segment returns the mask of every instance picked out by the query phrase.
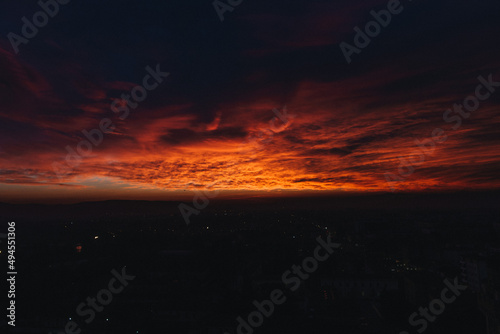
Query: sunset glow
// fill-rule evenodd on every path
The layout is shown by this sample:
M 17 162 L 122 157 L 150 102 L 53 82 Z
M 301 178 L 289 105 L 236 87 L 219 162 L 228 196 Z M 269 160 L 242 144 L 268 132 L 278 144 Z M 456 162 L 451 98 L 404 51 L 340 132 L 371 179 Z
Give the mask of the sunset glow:
M 498 45 L 492 38 L 490 50 L 476 49 L 479 40 L 461 28 L 445 33 L 439 47 L 432 38 L 422 40 L 417 37 L 426 34 L 437 21 L 431 20 L 419 28 L 405 22 L 430 4 L 420 4 L 404 13 L 348 66 L 336 44 L 353 38 L 352 26 L 364 23 L 366 10 L 386 2 L 365 0 L 363 5 L 344 4 L 338 8 L 326 2 L 313 3 L 308 11 L 297 15 L 300 26 L 281 20 L 280 12 L 271 9 L 267 15 L 253 13 L 251 7 L 240 6 L 231 19 L 238 19 L 240 34 L 236 41 L 218 21 L 209 23 L 210 41 L 204 39 L 204 22 L 188 31 L 176 32 L 192 44 L 186 45 L 157 31 L 125 52 L 136 61 L 113 62 L 121 40 L 109 38 L 118 28 L 107 24 L 101 35 L 73 41 L 57 21 L 47 26 L 42 37 L 30 42 L 19 55 L 14 55 L 8 42 L 0 42 L 1 98 L 0 121 L 0 201 L 88 198 L 183 198 L 189 189 L 219 189 L 228 194 L 242 191 L 272 194 L 290 191 L 391 191 L 385 173 L 397 174 L 401 158 L 409 159 L 419 148 L 414 142 L 432 138 L 433 129 L 441 128 L 447 136 L 404 181 L 392 183 L 397 191 L 468 189 L 496 189 L 500 187 L 499 91 L 494 92 L 455 130 L 443 117 L 444 112 L 474 93 L 480 75 L 500 82 L 500 64 L 497 57 Z M 122 120 L 111 108 L 113 101 L 142 83 L 146 66 L 154 66 L 171 74 Z M 104 134 L 102 142 L 71 171 L 58 177 L 53 163 L 65 164 L 66 146 L 76 149 L 79 142 L 86 139 L 82 131 L 96 129 L 104 118 L 112 120 L 114 131 Z M 485 24 L 472 26 L 486 40 L 498 27 Z M 285 124 L 272 112 L 275 108 L 282 112 L 285 105 L 292 118 Z M 124 30 L 131 32 L 142 19 L 138 13 Z M 35 55 L 30 49 L 42 48 L 50 62 Z M 173 19 L 162 27 L 166 31 L 181 21 Z M 286 35 L 270 28 L 276 24 L 286 27 Z

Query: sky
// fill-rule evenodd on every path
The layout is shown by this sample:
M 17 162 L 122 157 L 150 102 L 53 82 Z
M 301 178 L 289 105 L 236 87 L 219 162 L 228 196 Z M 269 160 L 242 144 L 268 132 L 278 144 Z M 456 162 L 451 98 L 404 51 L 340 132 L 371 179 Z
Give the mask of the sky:
M 251 194 L 278 195 L 324 192 L 404 192 L 500 189 L 500 87 L 494 85 L 500 80 L 499 1 L 402 0 L 387 25 L 371 33 L 370 41 L 346 57 L 341 45 L 355 48 L 356 26 L 363 30 L 376 13 L 395 5 L 395 1 L 245 0 L 219 16 L 211 0 L 69 1 L 22 43 L 12 43 L 12 33 L 22 39 L 23 16 L 33 23 L 33 15 L 42 9 L 36 1 L 3 1 L 0 18 L 0 202 L 107 199 L 178 199 L 192 196 L 192 190 L 221 190 L 225 195 Z M 479 92 L 484 99 L 469 99 L 471 112 L 453 110 Z M 120 97 L 133 93 L 144 100 L 127 104 Z M 93 132 L 95 145 L 84 135 Z M 134 87 L 146 85 L 152 89 L 147 91 Z M 82 153 L 68 158 L 69 151 Z

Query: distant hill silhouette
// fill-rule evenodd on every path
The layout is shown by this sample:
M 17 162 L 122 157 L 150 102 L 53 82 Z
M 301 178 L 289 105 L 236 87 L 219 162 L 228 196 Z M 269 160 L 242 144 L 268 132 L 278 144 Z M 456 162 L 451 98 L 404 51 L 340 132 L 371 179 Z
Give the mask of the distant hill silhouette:
M 260 198 L 256 197 L 235 200 L 219 199 L 210 199 L 210 203 L 204 210 L 208 211 L 229 209 L 234 211 L 241 210 L 292 210 L 296 209 L 313 210 L 361 210 L 365 209 L 376 210 L 396 210 L 400 209 L 419 210 L 450 210 L 487 209 L 500 210 L 500 191 L 486 191 L 484 192 L 426 193 L 368 194 L 344 195 L 297 198 Z M 55 219 L 91 219 L 107 217 L 120 218 L 126 218 L 160 216 L 179 216 L 178 201 L 156 201 L 111 200 L 99 202 L 84 202 L 76 204 L 16 204 L 0 203 L 0 220 L 12 220 L 19 219 L 37 221 L 43 221 Z M 190 201 L 182 201 L 186 204 L 193 206 Z

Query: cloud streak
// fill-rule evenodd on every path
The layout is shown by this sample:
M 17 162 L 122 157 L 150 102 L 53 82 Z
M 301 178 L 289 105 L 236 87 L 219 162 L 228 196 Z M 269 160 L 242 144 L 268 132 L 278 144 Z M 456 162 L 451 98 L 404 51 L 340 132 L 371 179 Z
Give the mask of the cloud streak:
M 388 191 L 383 173 L 397 169 L 400 157 L 408 157 L 415 149 L 414 139 L 430 138 L 433 128 L 450 126 L 442 121 L 443 112 L 469 94 L 478 75 L 500 72 L 497 41 L 500 31 L 490 13 L 499 9 L 498 3 L 490 1 L 480 4 L 475 18 L 464 6 L 447 1 L 439 4 L 423 1 L 404 14 L 407 18 L 394 17 L 390 27 L 350 65 L 346 65 L 337 45 L 352 34 L 352 27 L 367 21 L 370 10 L 384 7 L 385 1 L 366 1 L 361 3 L 316 1 L 286 6 L 282 0 L 264 9 L 256 4 L 246 3 L 222 27 L 210 8 L 196 22 L 185 19 L 202 4 L 180 4 L 175 15 L 169 11 L 161 21 L 157 8 L 169 10 L 172 5 L 156 3 L 151 7 L 120 6 L 120 15 L 137 12 L 119 34 L 129 37 L 108 38 L 117 30 L 114 19 L 104 21 L 107 9 L 91 15 L 92 1 L 60 14 L 28 47 L 33 51 L 14 56 L 5 41 L 0 42 L 0 183 L 1 201 L 19 197 L 22 191 L 28 197 L 39 198 L 46 194 L 66 196 L 68 187 L 80 192 L 104 192 L 111 199 L 125 191 L 144 199 L 149 191 L 170 193 L 176 196 L 185 189 L 216 183 L 222 191 L 248 190 L 265 192 L 278 190 L 351 191 Z M 498 111 L 500 97 L 494 95 L 440 146 L 398 189 L 406 191 L 499 188 L 500 117 Z M 169 79 L 124 120 L 117 119 L 110 109 L 112 101 L 133 88 L 152 59 L 172 71 Z M 103 143 L 61 180 L 50 167 L 53 161 L 64 162 L 66 145 L 74 146 L 83 139 L 82 130 L 96 128 L 102 118 L 116 119 L 114 131 L 105 135 Z M 269 143 L 255 147 L 250 138 L 269 126 L 272 110 L 285 105 L 296 117 L 292 123 L 275 134 Z M 83 27 L 77 26 L 78 16 L 88 19 L 93 15 L 96 23 L 89 31 L 96 34 L 74 39 Z M 106 179 L 106 186 L 95 186 L 95 178 Z M 15 24 L 14 20 L 5 18 L 6 28 Z M 178 37 L 170 36 L 169 31 L 180 32 Z M 293 18 L 305 24 L 291 24 Z

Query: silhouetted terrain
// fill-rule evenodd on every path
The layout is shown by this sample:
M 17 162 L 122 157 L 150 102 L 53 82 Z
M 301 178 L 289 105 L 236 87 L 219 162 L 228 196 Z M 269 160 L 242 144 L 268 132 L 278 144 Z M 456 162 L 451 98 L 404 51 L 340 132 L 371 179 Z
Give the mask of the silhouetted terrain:
M 114 201 L 60 205 L 0 205 L 2 221 L 16 221 L 16 235 L 18 275 L 16 300 L 18 311 L 16 330 L 20 333 L 42 333 L 62 331 L 71 317 L 85 333 L 155 333 L 159 331 L 177 333 L 236 333 L 239 315 L 244 319 L 257 308 L 251 302 L 267 300 L 274 289 L 284 289 L 287 300 L 283 305 L 275 305 L 274 313 L 255 329 L 255 333 L 398 333 L 405 330 L 414 333 L 422 327 L 409 325 L 408 317 L 438 297 L 445 286 L 443 280 L 457 277 L 469 287 L 435 321 L 428 324 L 427 333 L 486 332 L 486 313 L 490 325 L 498 320 L 498 272 L 500 219 L 497 194 L 487 193 L 357 196 L 325 198 L 252 199 L 233 201 L 213 201 L 197 216 L 193 215 L 189 227 L 183 220 L 175 202 Z M 304 280 L 297 291 L 287 290 L 282 274 L 314 253 L 318 237 L 340 243 L 341 247 Z M 107 287 L 113 269 L 119 272 L 125 265 L 127 274 L 136 276 L 88 325 L 76 311 L 77 306 Z M 3 256 L 6 244 L 1 244 Z

